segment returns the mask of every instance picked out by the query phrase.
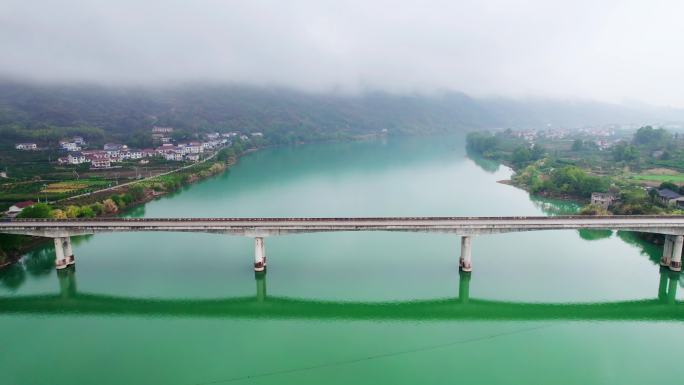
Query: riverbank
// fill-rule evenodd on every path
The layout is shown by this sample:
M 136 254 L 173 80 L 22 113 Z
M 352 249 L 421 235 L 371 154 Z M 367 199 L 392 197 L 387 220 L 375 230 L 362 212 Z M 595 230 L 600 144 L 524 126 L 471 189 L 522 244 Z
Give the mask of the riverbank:
M 228 147 L 218 151 L 204 161 L 177 169 L 173 171 L 141 180 L 131 182 L 94 192 L 66 199 L 53 203 L 52 217 L 61 218 L 66 214 L 90 209 L 93 214 L 84 217 L 112 217 L 124 214 L 135 208 L 162 197 L 185 186 L 199 182 L 213 176 L 221 174 L 237 163 L 240 157 L 258 150 L 258 148 L 247 149 L 238 153 L 234 152 L 224 160 L 210 162 Z M 23 255 L 38 247 L 48 243 L 49 239 L 38 237 L 30 237 L 11 235 L 0 235 L 6 240 L 10 238 L 15 245 L 9 250 L 0 250 L 0 269 L 5 268 L 19 261 Z M 101 207 L 100 212 L 92 211 L 91 207 Z M 133 189 L 142 190 L 142 193 L 131 194 Z

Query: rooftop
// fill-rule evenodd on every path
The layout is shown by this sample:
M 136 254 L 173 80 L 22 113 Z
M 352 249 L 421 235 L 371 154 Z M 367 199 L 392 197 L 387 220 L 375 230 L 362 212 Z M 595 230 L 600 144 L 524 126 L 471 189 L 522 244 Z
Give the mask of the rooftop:
M 681 195 L 669 189 L 661 189 L 657 190 L 659 196 L 663 198 L 670 199 L 676 199 L 680 197 L 681 197 Z

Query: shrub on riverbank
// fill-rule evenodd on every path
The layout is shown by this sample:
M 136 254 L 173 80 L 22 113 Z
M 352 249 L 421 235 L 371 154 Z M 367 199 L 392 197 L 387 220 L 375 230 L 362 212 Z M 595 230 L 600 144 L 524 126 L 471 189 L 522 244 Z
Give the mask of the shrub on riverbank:
M 19 218 L 50 218 L 52 209 L 51 206 L 45 203 L 37 203 L 33 205 L 25 208 L 16 216 Z

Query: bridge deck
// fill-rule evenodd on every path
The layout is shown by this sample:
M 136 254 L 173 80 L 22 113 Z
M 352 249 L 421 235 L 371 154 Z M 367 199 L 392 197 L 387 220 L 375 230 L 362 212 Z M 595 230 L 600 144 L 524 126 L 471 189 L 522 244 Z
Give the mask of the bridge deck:
M 386 217 L 364 218 L 109 218 L 54 220 L 46 219 L 18 219 L 0 222 L 0 233 L 21 234 L 52 237 L 107 232 L 140 231 L 165 231 L 222 233 L 253 236 L 264 236 L 311 232 L 346 231 L 406 231 L 454 233 L 468 235 L 522 231 L 573 229 L 601 229 L 626 230 L 676 235 L 684 235 L 684 216 L 558 216 L 552 217 L 540 216 L 512 216 L 508 217 Z

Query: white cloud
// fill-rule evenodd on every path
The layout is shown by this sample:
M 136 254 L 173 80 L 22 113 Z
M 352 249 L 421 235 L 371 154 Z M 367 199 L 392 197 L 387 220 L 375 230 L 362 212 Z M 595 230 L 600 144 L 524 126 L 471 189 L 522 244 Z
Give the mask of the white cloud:
M 180 0 L 55 0 L 38 3 L 21 0 L 0 0 L 0 76 L 41 81 L 74 81 L 110 84 L 164 84 L 193 81 L 228 82 L 291 87 L 311 91 L 338 90 L 352 92 L 373 88 L 393 92 L 423 92 L 457 90 L 477 95 L 528 96 L 586 98 L 610 101 L 633 100 L 684 107 L 684 72 L 680 70 L 684 57 L 681 47 L 684 25 L 678 18 L 684 13 L 684 1 L 633 1 L 617 0 L 595 1 L 506 0 L 488 1 L 264 1 Z

